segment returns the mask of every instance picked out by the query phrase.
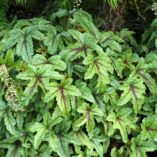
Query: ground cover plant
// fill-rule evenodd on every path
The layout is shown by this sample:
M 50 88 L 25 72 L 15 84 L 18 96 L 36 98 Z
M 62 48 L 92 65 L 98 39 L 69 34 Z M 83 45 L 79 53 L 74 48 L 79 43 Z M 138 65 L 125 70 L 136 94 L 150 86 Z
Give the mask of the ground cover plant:
M 0 156 L 3 157 L 106 157 L 146 157 L 157 150 L 157 67 L 157 56 L 156 51 L 157 47 L 156 32 L 157 20 L 155 19 L 145 31 L 141 38 L 141 42 L 137 42 L 134 36 L 134 32 L 126 28 L 116 31 L 112 29 L 107 31 L 101 29 L 89 13 L 80 8 L 82 2 L 75 3 L 75 7 L 69 11 L 70 3 L 58 3 L 65 7 L 50 15 L 49 20 L 44 17 L 36 17 L 28 19 L 18 19 L 14 18 L 10 24 L 5 19 L 7 6 L 12 2 L 2 0 L 4 5 L 0 9 L 3 10 L 3 19 L 0 15 L 1 30 L 0 35 L 0 124 Z M 118 7 L 122 1 L 114 0 L 104 1 L 113 9 Z M 138 8 L 138 15 L 142 16 L 142 12 Z M 25 4 L 27 1 L 16 1 Z M 154 13 L 156 8 L 154 3 L 153 7 Z

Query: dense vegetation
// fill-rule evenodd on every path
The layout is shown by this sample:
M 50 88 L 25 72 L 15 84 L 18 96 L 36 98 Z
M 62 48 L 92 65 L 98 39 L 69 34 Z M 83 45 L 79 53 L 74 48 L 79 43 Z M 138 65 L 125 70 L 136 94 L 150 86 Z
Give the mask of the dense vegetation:
M 157 146 L 157 33 L 157 4 L 152 0 L 145 1 L 137 0 L 59 0 L 53 1 L 49 0 L 45 1 L 31 0 L 0 0 L 0 95 L 0 157 L 113 157 L 143 157 L 156 156 Z

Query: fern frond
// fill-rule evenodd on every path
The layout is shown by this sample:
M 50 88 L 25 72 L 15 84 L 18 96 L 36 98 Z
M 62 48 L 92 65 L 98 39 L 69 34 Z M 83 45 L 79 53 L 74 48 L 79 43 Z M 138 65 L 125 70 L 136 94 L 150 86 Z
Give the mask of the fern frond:
M 120 2 L 121 4 L 122 0 L 104 0 L 107 1 L 108 4 L 113 8 L 117 8 Z
M 16 0 L 16 3 L 19 4 L 26 4 L 27 0 Z

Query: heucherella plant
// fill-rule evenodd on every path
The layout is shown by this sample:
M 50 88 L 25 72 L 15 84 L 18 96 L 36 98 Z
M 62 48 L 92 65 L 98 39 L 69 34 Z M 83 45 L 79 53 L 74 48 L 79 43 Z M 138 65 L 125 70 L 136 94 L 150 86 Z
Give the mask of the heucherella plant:
M 42 18 L 36 18 L 29 20 L 19 20 L 0 42 L 1 44 L 0 48 L 1 52 L 0 59 L 0 129 L 0 156 L 13 157 L 99 157 L 109 156 L 114 157 L 146 157 L 148 152 L 152 152 L 157 150 L 157 94 L 156 75 L 157 69 L 155 63 L 157 59 L 155 54 L 140 57 L 136 52 L 137 44 L 134 40 L 130 31 L 125 29 L 120 32 L 103 32 L 97 29 L 93 22 L 92 18 L 88 13 L 78 9 L 72 15 L 69 19 L 68 28 L 64 28 L 52 25 L 50 22 Z

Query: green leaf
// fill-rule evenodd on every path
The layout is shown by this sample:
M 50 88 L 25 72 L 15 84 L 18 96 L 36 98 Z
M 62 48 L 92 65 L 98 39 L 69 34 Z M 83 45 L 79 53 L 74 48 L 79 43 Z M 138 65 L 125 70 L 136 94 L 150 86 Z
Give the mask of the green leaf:
M 93 145 L 100 157 L 103 157 L 104 151 L 104 145 L 102 143 L 106 141 L 108 141 L 108 137 L 104 136 L 97 136 L 92 139 Z
M 61 52 L 62 58 L 65 58 L 67 60 L 72 60 L 72 61 L 82 57 L 84 58 L 89 54 L 91 54 L 91 52 L 96 51 L 98 53 L 103 53 L 103 49 L 96 43 L 94 39 L 89 36 L 89 34 L 85 33 L 81 34 L 80 32 L 73 30 L 69 30 L 69 32 L 71 35 L 77 42 L 73 44 L 69 44 L 69 45 L 66 49 Z
M 70 154 L 68 146 L 68 142 L 64 136 L 60 134 L 54 134 L 54 132 L 49 140 L 49 144 L 52 149 L 56 152 L 57 152 L 57 154 L 61 157 L 70 157 Z
M 31 64 L 35 66 L 39 66 L 44 67 L 42 66 L 47 66 L 54 70 L 59 70 L 64 71 L 66 68 L 66 64 L 62 61 L 60 56 L 59 55 L 55 55 L 47 59 L 46 58 L 45 56 L 38 54 L 36 54 L 31 60 Z
M 152 152 L 157 149 L 156 148 L 155 142 L 154 144 L 152 141 L 148 141 L 147 139 L 147 141 L 142 139 L 141 136 L 139 136 L 135 138 L 132 138 L 131 143 L 132 143 L 131 148 L 131 152 L 130 157 L 147 157 L 146 151 L 147 152 Z
M 94 121 L 97 117 L 98 116 L 104 116 L 104 114 L 100 108 L 95 104 L 90 105 L 86 103 L 82 103 L 82 105 L 78 107 L 77 112 L 81 113 L 82 115 L 83 113 L 83 116 L 76 120 L 74 123 L 73 127 L 77 130 L 78 130 L 80 126 L 84 125 L 86 122 L 86 127 L 88 132 L 91 133 L 92 133 L 93 130 L 95 126 L 95 121 Z
M 113 72 L 113 68 L 111 64 L 111 60 L 110 59 L 106 53 L 102 53 L 104 54 L 100 54 L 97 56 L 96 57 L 92 55 L 88 55 L 85 59 L 83 63 L 86 65 L 88 65 L 88 68 L 85 74 L 85 79 L 89 79 L 93 78 L 96 73 L 98 76 L 98 82 L 99 82 L 98 84 L 99 86 L 101 82 L 104 85 L 109 84 L 107 83 L 111 83 L 110 82 L 109 74 L 112 74 Z
M 123 77 L 124 72 L 125 74 L 125 70 L 132 70 L 134 66 L 135 61 L 136 62 L 138 62 L 139 58 L 138 57 L 133 55 L 132 50 L 133 49 L 128 49 L 122 54 L 121 55 L 117 60 L 113 60 L 114 64 L 114 68 L 117 72 L 119 77 L 120 76 L 122 79 Z
M 90 102 L 94 103 L 95 101 L 95 100 L 89 88 L 87 87 L 85 82 L 78 81 L 77 83 L 76 81 L 76 85 L 80 92 L 81 92 L 81 96 L 80 97 Z
M 128 152 L 125 147 L 120 147 L 122 148 L 118 149 L 115 147 L 113 149 L 112 147 L 111 153 L 111 157 L 123 157 L 128 156 Z
M 96 39 L 98 39 L 100 37 L 100 33 L 99 31 L 94 25 L 92 21 L 92 19 L 90 15 L 88 13 L 81 10 L 80 10 L 74 14 L 74 18 L 75 22 L 80 24 L 83 29 L 87 32 L 93 37 Z
M 12 134 L 15 134 L 16 130 L 15 129 L 16 121 L 11 112 L 9 112 L 5 115 L 4 120 L 7 130 Z
M 137 65 L 136 69 L 136 73 L 139 77 L 140 75 L 141 80 L 142 78 L 143 80 L 149 89 L 153 94 L 156 94 L 157 92 L 157 86 L 155 81 L 151 75 L 150 74 L 149 69 L 149 65 L 147 64 L 146 63 L 144 59 L 142 58 L 141 58 L 138 65 Z
M 121 95 L 119 100 L 118 101 L 118 105 L 121 106 L 127 104 L 130 100 L 133 105 L 133 106 L 135 113 L 138 113 L 141 109 L 143 102 L 144 104 L 144 99 L 145 89 L 146 89 L 145 85 L 144 85 L 142 80 L 135 77 L 129 77 L 123 84 L 120 88 L 123 92 Z
M 121 45 L 117 42 L 114 40 L 110 40 L 106 41 L 103 45 L 103 47 L 105 47 L 109 46 L 112 50 L 116 51 L 121 52 Z
M 8 40 L 6 44 L 6 48 L 8 49 L 12 47 L 17 43 L 19 39 L 23 34 L 22 30 L 18 29 L 13 29 L 15 30 L 11 30 L 9 33 L 10 37 Z
M 5 60 L 7 65 L 9 65 L 9 66 L 13 64 L 14 64 L 14 52 L 12 50 L 8 50 L 6 54 Z
M 34 140 L 33 144 L 35 149 L 37 150 L 39 147 L 41 143 L 44 139 L 45 135 L 46 134 L 48 130 L 47 129 L 44 125 L 37 122 L 33 123 L 31 126 L 30 125 L 28 129 L 32 132 L 37 132 L 35 136 L 34 135 Z
M 8 42 L 6 44 L 6 48 L 8 49 L 14 46 L 15 44 L 16 46 L 16 53 L 19 57 L 20 55 L 24 61 L 29 62 L 34 53 L 33 47 L 33 43 L 32 38 L 36 39 L 37 40 L 42 40 L 44 36 L 43 35 L 42 33 L 38 31 L 36 27 L 27 27 L 21 30 L 19 29 L 14 29 L 10 31 L 9 36 Z
M 40 67 L 36 66 L 37 67 L 29 65 L 29 67 L 26 71 L 22 72 L 17 75 L 17 78 L 23 80 L 29 80 L 29 82 L 26 88 L 24 93 L 28 96 L 32 96 L 37 92 L 37 88 L 39 85 L 42 89 L 43 90 L 45 89 L 50 79 L 55 79 L 59 80 L 63 78 L 62 74 L 61 76 L 58 72 L 56 72 L 50 68 L 45 66 L 38 66 Z
M 5 102 L 0 99 L 0 119 L 3 117 L 6 112 L 7 108 L 6 104 L 5 103 Z
M 70 111 L 71 110 L 70 103 L 70 97 L 79 96 L 81 95 L 80 91 L 73 85 L 71 85 L 72 81 L 72 79 L 68 78 L 66 79 L 61 81 L 61 83 L 53 82 L 52 81 L 49 85 L 48 84 L 46 88 L 49 90 L 46 94 L 44 98 L 45 103 L 50 101 L 56 97 L 57 103 L 59 106 L 60 110 L 64 113 L 66 113 Z
M 15 144 L 13 145 L 8 146 L 8 151 L 6 155 L 6 157 L 21 157 L 22 153 L 23 150 L 19 149 L 21 148 L 18 148 Z
M 86 134 L 82 131 L 77 131 L 79 132 L 73 132 L 71 136 L 72 136 L 77 139 L 81 142 L 81 145 L 85 145 L 88 149 L 92 150 L 93 148 L 93 143 L 92 142 Z
M 142 130 L 141 134 L 144 139 L 147 139 L 153 141 L 157 141 L 157 117 L 155 114 L 154 116 L 148 117 L 143 119 L 141 126 Z
M 48 50 L 49 54 L 53 54 L 56 53 L 57 49 L 58 50 L 60 39 L 61 38 L 59 33 L 58 35 L 57 32 L 55 28 L 56 27 L 53 27 L 48 31 L 47 36 L 45 41 L 44 39 L 44 43 L 48 48 Z
M 108 115 L 107 120 L 113 122 L 113 127 L 114 129 L 118 129 L 119 130 L 122 137 L 123 142 L 127 143 L 128 141 L 129 128 L 130 129 L 136 129 L 136 124 L 135 124 L 137 120 L 137 118 L 131 116 L 132 110 L 130 108 L 124 107 L 126 108 L 120 108 L 117 112 L 113 112 L 113 111 Z

